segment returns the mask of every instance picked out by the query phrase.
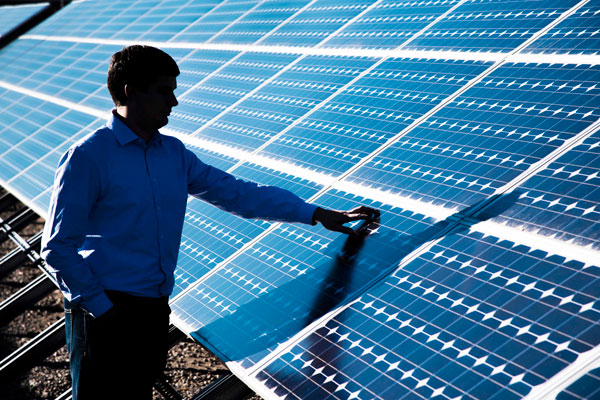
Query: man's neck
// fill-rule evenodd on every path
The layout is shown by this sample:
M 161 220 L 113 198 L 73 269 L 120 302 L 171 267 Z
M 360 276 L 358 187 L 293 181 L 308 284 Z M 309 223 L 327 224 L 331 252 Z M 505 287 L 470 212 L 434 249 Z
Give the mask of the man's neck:
M 118 106 L 116 110 L 115 115 L 132 130 L 135 134 L 141 138 L 148 144 L 151 139 L 156 132 L 150 132 L 142 127 L 138 122 L 138 121 L 128 109 L 126 106 Z

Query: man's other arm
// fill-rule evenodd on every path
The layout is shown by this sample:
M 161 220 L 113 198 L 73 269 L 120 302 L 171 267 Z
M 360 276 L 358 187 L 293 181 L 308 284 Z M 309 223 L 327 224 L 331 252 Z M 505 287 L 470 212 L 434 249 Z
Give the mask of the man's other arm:
M 80 147 L 69 150 L 61 159 L 56 173 L 51 204 L 42 239 L 42 256 L 45 260 L 51 273 L 55 276 L 62 292 L 69 301 L 80 306 L 89 312 L 96 318 L 111 308 L 112 304 L 104 292 L 102 285 L 78 251 L 84 241 L 87 230 L 88 215 L 100 192 L 100 179 L 97 167 L 88 157 Z

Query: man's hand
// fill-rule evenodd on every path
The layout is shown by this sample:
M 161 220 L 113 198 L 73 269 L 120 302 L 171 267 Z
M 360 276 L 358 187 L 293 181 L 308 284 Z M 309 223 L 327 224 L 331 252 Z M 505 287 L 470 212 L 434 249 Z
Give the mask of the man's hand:
M 351 228 L 344 225 L 345 223 L 358 220 L 373 221 L 379 218 L 380 213 L 378 210 L 363 206 L 349 211 L 339 211 L 324 209 L 318 206 L 313 216 L 314 223 L 319 222 L 328 230 L 354 235 L 356 232 Z

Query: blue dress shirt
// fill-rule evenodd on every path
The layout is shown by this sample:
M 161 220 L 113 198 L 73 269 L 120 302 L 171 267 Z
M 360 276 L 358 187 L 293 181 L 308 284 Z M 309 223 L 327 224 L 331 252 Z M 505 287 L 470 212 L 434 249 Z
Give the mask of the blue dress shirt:
M 222 209 L 244 217 L 311 224 L 316 206 L 309 204 L 287 190 L 271 186 L 263 186 L 237 179 L 223 171 L 203 163 L 176 138 L 156 133 L 148 143 L 141 139 L 113 114 L 106 126 L 73 145 L 61 159 L 56 173 L 53 194 L 42 242 L 42 255 L 57 280 L 64 295 L 71 303 L 78 304 L 94 316 L 99 316 L 113 306 L 104 292 L 105 289 L 122 291 L 134 295 L 154 297 L 171 295 L 174 284 L 174 275 L 181 237 L 188 194 L 209 202 Z

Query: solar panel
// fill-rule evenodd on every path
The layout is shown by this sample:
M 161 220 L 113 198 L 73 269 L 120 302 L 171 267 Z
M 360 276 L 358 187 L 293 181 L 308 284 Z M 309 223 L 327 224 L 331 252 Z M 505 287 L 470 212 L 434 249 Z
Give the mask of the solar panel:
M 28 19 L 49 5 L 46 3 L 38 3 L 40 4 L 8 5 L 0 6 L 0 37 L 6 34 L 21 23 L 25 22 Z
M 564 399 L 597 395 L 600 316 L 598 301 L 598 191 L 600 108 L 597 85 L 599 61 L 595 47 L 596 5 L 583 1 L 358 1 L 349 3 L 336 0 L 191 2 L 177 0 L 160 2 L 76 1 L 0 52 L 0 182 L 45 216 L 54 170 L 61 154 L 75 141 L 99 127 L 112 104 L 104 83 L 109 56 L 124 45 L 143 40 L 168 51 L 180 65 L 177 94 L 180 103 L 164 132 L 179 137 L 198 157 L 239 177 L 287 188 L 313 203 L 338 210 L 366 204 L 383 210 L 381 221 L 366 228 L 370 235 L 353 239 L 319 228 L 241 219 L 193 198 L 189 200 L 172 300 L 173 322 L 221 357 L 237 375 L 265 398 L 542 398 L 550 392 Z

